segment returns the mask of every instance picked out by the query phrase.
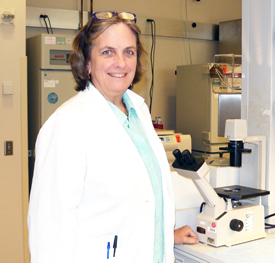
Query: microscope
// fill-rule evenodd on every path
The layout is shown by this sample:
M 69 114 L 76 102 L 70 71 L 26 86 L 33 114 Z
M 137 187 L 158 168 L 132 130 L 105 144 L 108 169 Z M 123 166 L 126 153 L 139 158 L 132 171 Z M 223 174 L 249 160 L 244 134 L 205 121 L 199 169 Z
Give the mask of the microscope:
M 180 152 L 177 148 L 173 153 L 176 159 L 172 165 L 179 175 L 192 179 L 205 202 L 204 210 L 196 217 L 196 233 L 200 242 L 216 247 L 233 245 L 261 238 L 266 237 L 264 217 L 264 207 L 261 203 L 261 197 L 269 194 L 270 192 L 265 190 L 238 185 L 233 185 L 217 188 L 213 188 L 205 177 L 209 173 L 209 169 L 203 158 L 194 158 L 188 150 Z M 244 149 L 244 142 L 260 142 L 261 148 L 258 152 L 260 156 L 258 157 L 262 163 L 259 174 L 255 177 L 261 177 L 256 179 L 257 185 L 264 187 L 265 169 L 265 138 L 262 136 L 257 136 L 247 137 L 246 120 L 226 120 L 225 137 L 229 140 L 228 147 L 224 149 L 230 152 L 230 165 L 237 167 L 242 166 L 242 153 L 251 153 L 251 149 Z

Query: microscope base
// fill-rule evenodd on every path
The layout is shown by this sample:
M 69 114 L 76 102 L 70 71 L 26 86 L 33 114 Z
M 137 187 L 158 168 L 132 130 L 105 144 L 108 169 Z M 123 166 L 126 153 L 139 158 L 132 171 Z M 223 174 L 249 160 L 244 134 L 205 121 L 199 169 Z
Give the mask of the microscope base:
M 261 205 L 254 205 L 248 204 L 248 205 L 240 207 L 235 208 L 229 211 L 225 211 L 223 214 L 216 218 L 210 217 L 205 214 L 205 210 L 197 216 L 196 221 L 196 227 L 198 239 L 200 242 L 216 247 L 225 246 L 229 246 L 250 241 L 261 238 L 266 237 L 264 218 L 264 207 Z

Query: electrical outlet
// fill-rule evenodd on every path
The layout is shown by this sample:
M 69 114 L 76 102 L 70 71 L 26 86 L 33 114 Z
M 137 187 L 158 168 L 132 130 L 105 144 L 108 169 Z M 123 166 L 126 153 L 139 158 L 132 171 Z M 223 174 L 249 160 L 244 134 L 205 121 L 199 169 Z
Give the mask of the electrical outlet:
M 13 155 L 13 141 L 5 141 L 4 146 L 4 154 L 7 155 Z

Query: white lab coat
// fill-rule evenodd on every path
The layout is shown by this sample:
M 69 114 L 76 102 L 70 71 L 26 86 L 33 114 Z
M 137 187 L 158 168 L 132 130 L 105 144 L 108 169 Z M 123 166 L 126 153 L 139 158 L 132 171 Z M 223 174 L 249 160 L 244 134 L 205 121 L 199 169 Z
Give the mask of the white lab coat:
M 145 166 L 135 146 L 114 114 L 104 97 L 92 85 L 86 90 L 81 92 L 65 103 L 49 118 L 40 131 L 36 144 L 36 159 L 30 201 L 28 218 L 29 232 L 29 243 L 32 263 L 98 263 L 105 262 L 134 263 L 153 263 L 154 223 L 154 197 L 149 176 Z M 152 127 L 151 118 L 147 107 L 143 99 L 129 89 L 127 92 L 135 108 L 155 152 L 161 168 L 163 184 L 164 206 L 164 240 L 165 244 L 164 263 L 173 263 L 173 237 L 175 208 L 169 167 L 163 146 Z M 115 257 L 113 257 L 113 243 L 115 234 L 118 238 Z M 107 260 L 107 245 L 110 241 L 110 258 Z

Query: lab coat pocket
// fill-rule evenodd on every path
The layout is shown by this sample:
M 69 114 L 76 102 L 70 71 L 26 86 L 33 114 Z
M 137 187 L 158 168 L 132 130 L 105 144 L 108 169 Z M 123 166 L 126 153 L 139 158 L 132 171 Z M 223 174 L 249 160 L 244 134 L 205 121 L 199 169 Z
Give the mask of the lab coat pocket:
M 110 249 L 109 254 L 109 258 L 106 259 L 106 261 L 107 263 L 110 262 L 110 263 L 113 262 L 117 262 L 121 263 L 124 262 L 123 257 L 123 248 L 119 247 L 121 248 L 115 248 L 117 249 L 112 248 Z
M 109 251 L 106 251 L 106 260 L 104 260 L 104 262 L 109 263 L 116 263 L 114 262 L 125 263 L 129 262 L 126 260 L 127 257 L 123 251 L 125 250 L 121 247 L 117 247 L 115 250 L 113 247 L 110 247 Z
M 117 238 L 117 245 L 116 249 L 113 248 L 114 244 L 114 236 L 111 237 L 113 238 L 100 238 L 96 240 L 90 241 L 83 242 L 82 244 L 79 244 L 78 249 L 78 254 L 79 262 L 86 263 L 91 263 L 96 262 L 100 263 L 107 262 L 105 263 L 117 262 L 122 263 L 127 262 L 123 259 L 128 258 L 124 255 L 123 250 L 123 249 L 120 243 L 119 245 L 119 241 Z
M 122 263 L 128 263 L 129 261 L 128 256 L 124 253 L 127 253 L 127 250 L 123 245 L 122 235 L 115 235 L 113 238 L 113 236 L 109 239 L 111 239 L 110 246 L 108 243 L 107 245 L 107 249 L 106 260 L 105 262 L 109 263 L 113 262 L 113 263 L 117 262 Z

